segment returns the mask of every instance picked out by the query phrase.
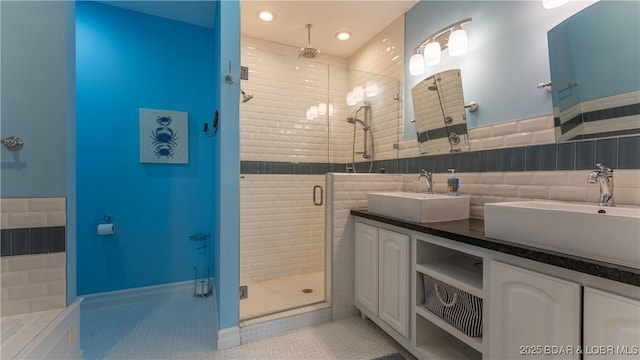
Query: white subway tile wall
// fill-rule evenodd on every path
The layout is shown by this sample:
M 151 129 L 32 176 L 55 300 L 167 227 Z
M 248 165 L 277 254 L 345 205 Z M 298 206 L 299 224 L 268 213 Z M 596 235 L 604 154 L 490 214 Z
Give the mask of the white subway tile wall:
M 324 270 L 325 232 L 324 220 L 325 214 L 324 206 L 315 206 L 313 188 L 317 185 L 325 187 L 325 175 L 255 175 L 245 174 L 241 180 L 240 193 L 240 279 L 241 285 L 247 282 L 265 280 L 287 275 L 310 273 Z M 320 192 L 317 190 L 316 201 L 320 202 Z
M 484 150 L 510 147 L 546 144 L 555 142 L 555 135 L 554 124 L 552 115 L 546 115 L 537 117 L 479 127 L 469 129 L 469 134 L 471 145 L 471 150 Z
M 587 171 L 580 170 L 576 171 L 559 171 L 503 172 L 459 173 L 461 193 L 471 197 L 471 217 L 484 218 L 483 207 L 485 203 L 501 201 L 538 200 L 552 200 L 585 203 L 597 203 L 599 192 L 598 184 L 587 183 Z M 640 206 L 640 170 L 634 169 L 622 169 L 614 171 L 614 195 L 616 203 L 621 206 L 627 205 Z M 424 186 L 417 182 L 414 174 L 403 175 L 404 182 L 403 191 L 418 192 L 424 191 Z M 439 193 L 446 193 L 446 179 L 451 175 L 437 172 L 434 176 L 434 192 Z
M 371 99 L 373 112 L 373 130 L 375 149 L 375 160 L 381 160 L 394 159 L 398 157 L 398 151 L 393 145 L 399 143 L 403 133 L 403 122 L 404 114 L 403 101 L 394 101 L 392 95 L 397 93 L 400 99 L 404 99 L 403 93 L 404 85 L 404 16 L 401 16 L 388 26 L 350 57 L 348 62 L 349 68 L 361 71 L 361 78 L 354 76 L 350 78 L 349 89 L 356 85 L 365 85 L 366 80 L 374 74 L 381 75 L 385 80 L 378 83 L 379 91 L 384 91 L 384 94 Z M 381 79 L 381 76 L 373 76 L 374 80 Z M 361 148 L 361 143 L 357 143 L 356 149 Z M 347 149 L 348 154 L 352 149 Z
M 51 254 L 44 254 L 4 257 L 0 258 L 2 263 L 1 282 L 2 298 L 0 316 L 7 316 L 46 310 L 65 308 L 66 278 L 66 258 L 65 253 L 53 253 Z
M 2 290 L 0 316 L 7 316 L 61 308 L 65 308 L 66 278 L 66 256 L 64 252 L 15 256 L 4 256 L 0 258 L 1 267 L 0 278 L 0 285 Z M 0 212 L 2 216 L 2 229 L 30 228 L 60 226 L 65 226 L 66 220 L 66 198 L 6 198 L 0 200 Z
M 41 227 L 65 226 L 66 222 L 65 210 L 66 204 L 65 198 L 4 198 L 0 200 L 0 212 L 3 218 L 2 225 L 2 229 L 26 228 Z

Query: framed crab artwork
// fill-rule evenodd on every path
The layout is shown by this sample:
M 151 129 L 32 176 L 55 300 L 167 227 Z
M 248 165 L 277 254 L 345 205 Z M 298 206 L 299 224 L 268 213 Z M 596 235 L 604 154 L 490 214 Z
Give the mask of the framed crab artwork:
M 183 112 L 166 110 L 148 109 L 140 108 L 139 114 L 140 120 L 140 163 L 149 163 L 184 164 L 188 163 L 188 112 Z

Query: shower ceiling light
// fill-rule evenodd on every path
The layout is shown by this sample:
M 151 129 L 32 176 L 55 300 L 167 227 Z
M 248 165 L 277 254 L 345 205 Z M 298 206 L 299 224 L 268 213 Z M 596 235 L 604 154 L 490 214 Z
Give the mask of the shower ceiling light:
M 351 33 L 346 31 L 343 31 L 336 33 L 336 35 L 335 35 L 338 40 L 345 41 L 350 39 L 351 35 Z
M 568 2 L 568 0 L 542 0 L 543 6 L 546 9 L 551 9 L 562 6 Z
M 272 11 L 266 10 L 262 10 L 258 11 L 257 15 L 262 21 L 266 22 L 270 22 L 276 19 L 276 15 Z
M 425 65 L 435 65 L 439 63 L 441 59 L 441 51 L 448 48 L 450 56 L 457 56 L 466 52 L 468 44 L 467 32 L 461 28 L 461 25 L 472 21 L 472 18 L 467 18 L 447 26 L 435 32 L 420 42 L 418 46 L 413 50 L 415 54 L 411 56 L 409 66 L 409 71 L 411 75 L 421 75 L 424 71 Z

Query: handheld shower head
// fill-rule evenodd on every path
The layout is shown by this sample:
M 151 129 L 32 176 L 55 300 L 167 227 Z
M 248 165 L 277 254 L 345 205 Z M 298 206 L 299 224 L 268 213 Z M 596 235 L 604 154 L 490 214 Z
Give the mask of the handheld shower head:
M 366 125 L 366 123 L 356 117 L 348 117 L 347 120 L 348 123 L 353 124 L 360 123 L 363 127 L 364 128 L 366 129 L 370 128 Z

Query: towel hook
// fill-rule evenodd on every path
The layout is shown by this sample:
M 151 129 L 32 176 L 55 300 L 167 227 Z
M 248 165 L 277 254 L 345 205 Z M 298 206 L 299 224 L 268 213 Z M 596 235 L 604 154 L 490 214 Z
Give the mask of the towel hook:
M 15 151 L 19 150 L 23 147 L 24 143 L 22 139 L 20 137 L 16 136 L 9 136 L 9 137 L 2 139 L 0 139 L 0 143 L 4 145 L 7 149 L 11 151 Z

